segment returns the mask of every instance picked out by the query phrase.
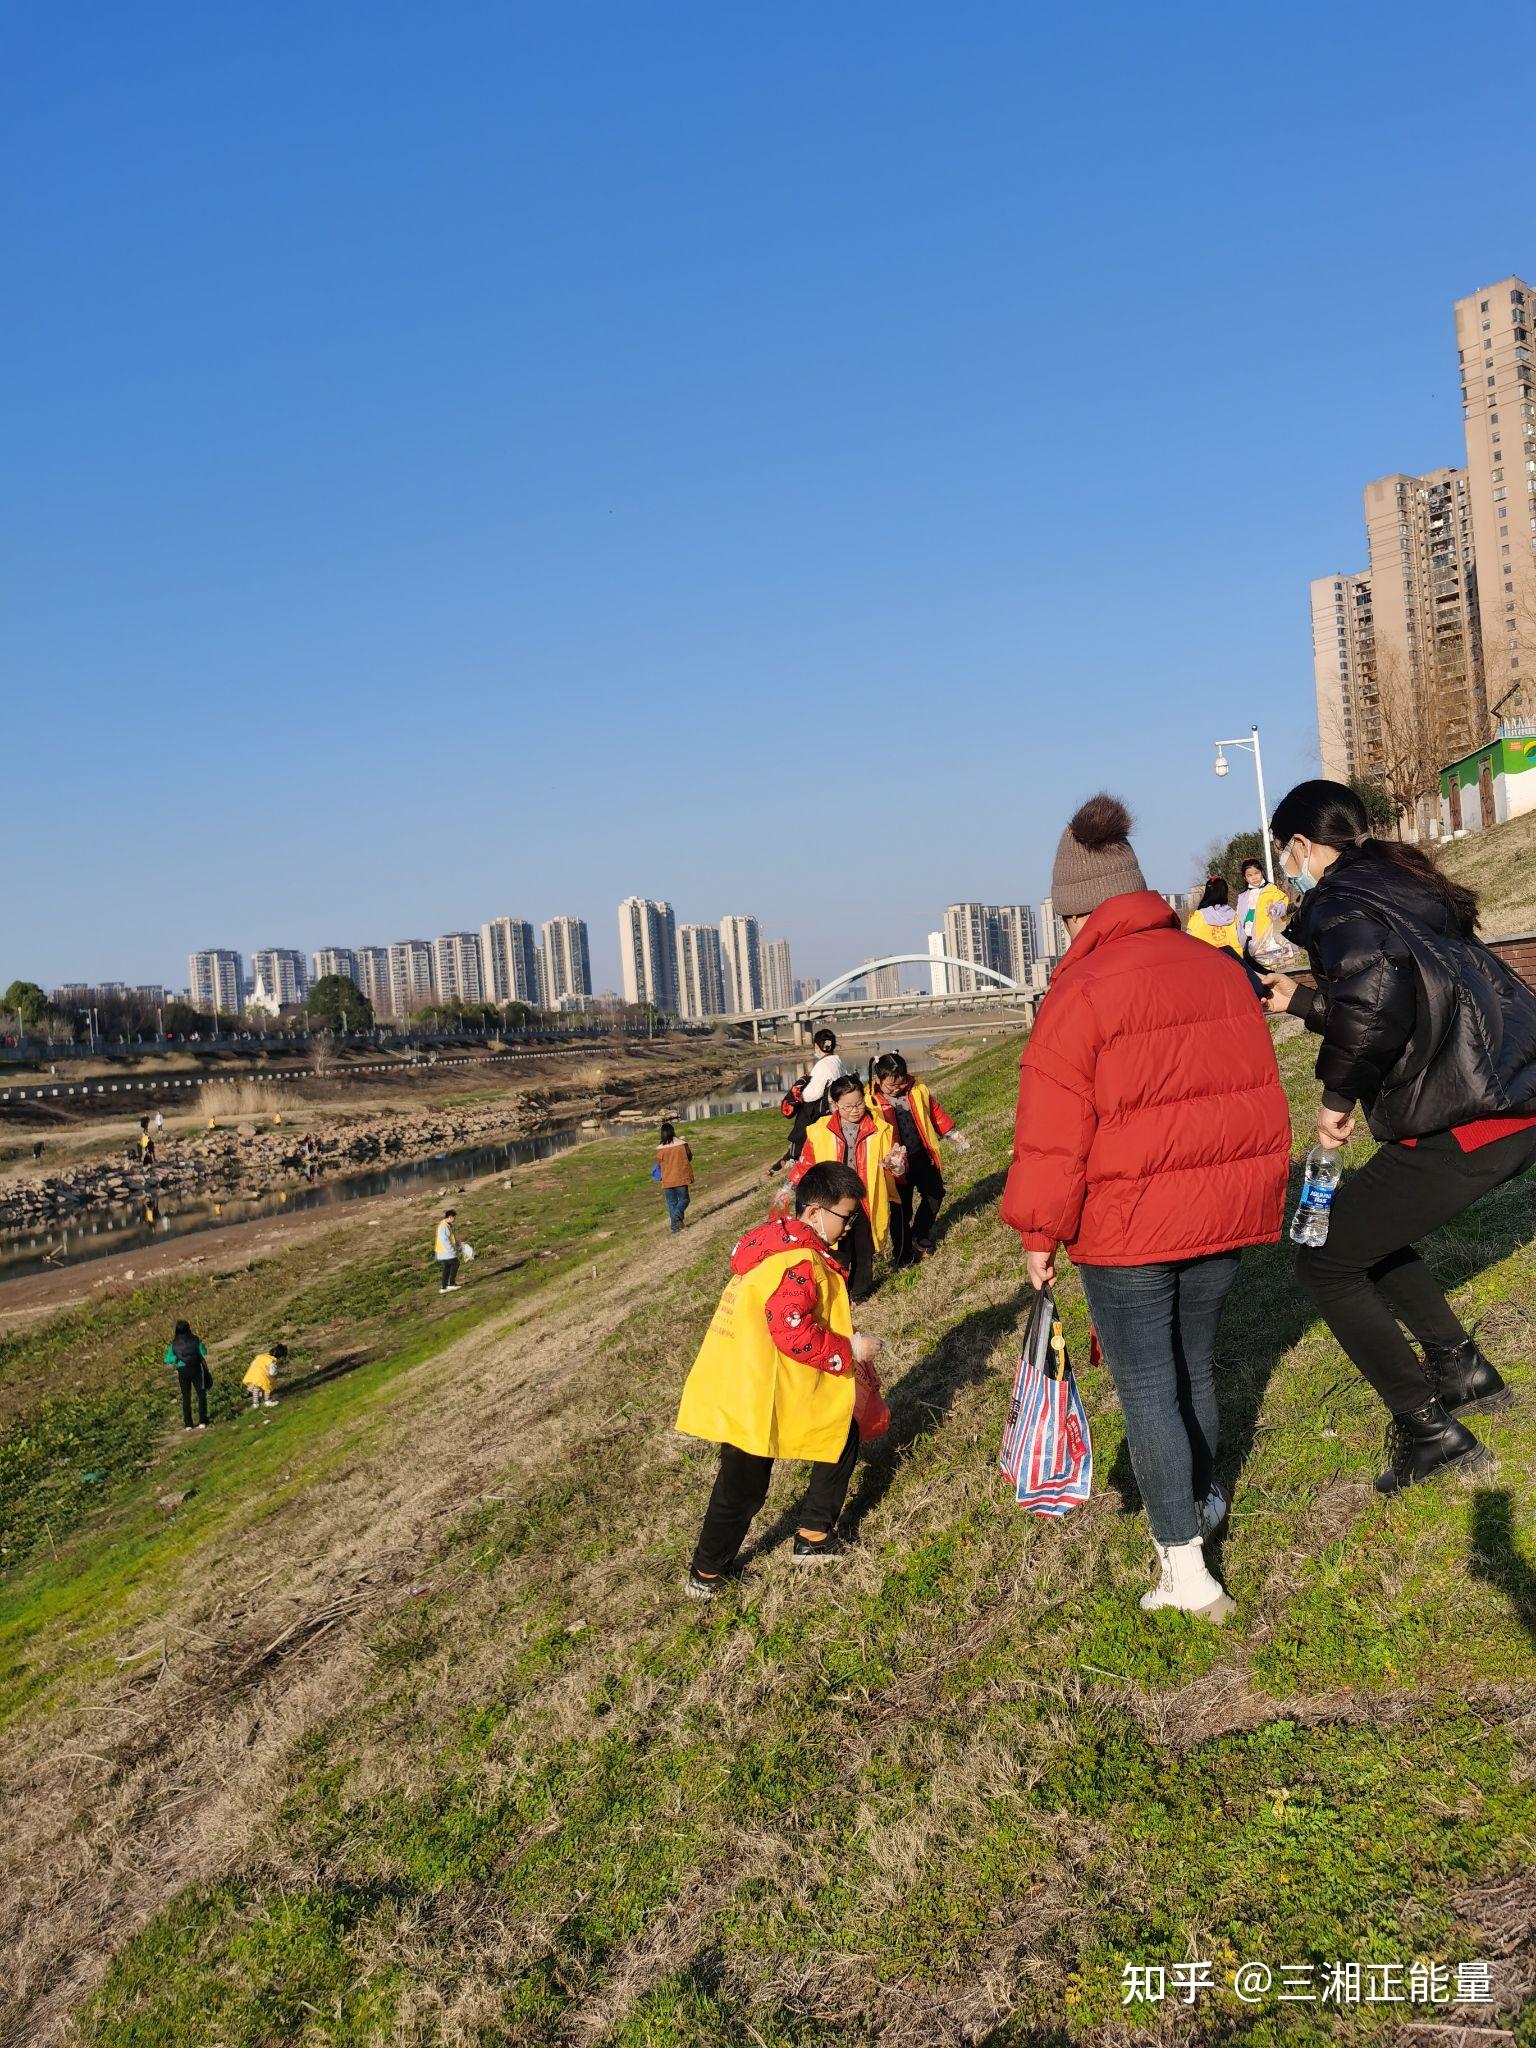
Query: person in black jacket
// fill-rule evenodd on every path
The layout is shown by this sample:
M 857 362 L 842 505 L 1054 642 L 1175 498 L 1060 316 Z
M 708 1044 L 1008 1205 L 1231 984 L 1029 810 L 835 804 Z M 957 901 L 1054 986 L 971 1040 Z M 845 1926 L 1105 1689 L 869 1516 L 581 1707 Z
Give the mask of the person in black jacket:
M 1268 1009 L 1297 1015 L 1323 1039 L 1316 1070 L 1324 1088 L 1316 1125 L 1323 1146 L 1348 1145 L 1361 1109 L 1381 1148 L 1362 1170 L 1343 1179 L 1334 1199 L 1327 1242 L 1297 1253 L 1297 1276 L 1345 1351 L 1389 1408 L 1388 1465 L 1375 1484 L 1389 1494 L 1449 1466 L 1479 1467 L 1489 1455 L 1459 1416 L 1510 1400 L 1502 1379 L 1457 1319 L 1413 1246 L 1416 1239 L 1456 1217 L 1487 1192 L 1536 1164 L 1536 995 L 1476 938 L 1477 900 L 1416 847 L 1372 838 L 1362 801 L 1343 784 L 1311 780 L 1290 791 L 1275 811 L 1272 828 L 1283 870 L 1303 899 L 1290 933 L 1308 952 L 1318 986 L 1309 990 L 1283 974 L 1265 976 Z M 1405 1337 L 1402 1324 L 1420 1341 L 1422 1361 Z

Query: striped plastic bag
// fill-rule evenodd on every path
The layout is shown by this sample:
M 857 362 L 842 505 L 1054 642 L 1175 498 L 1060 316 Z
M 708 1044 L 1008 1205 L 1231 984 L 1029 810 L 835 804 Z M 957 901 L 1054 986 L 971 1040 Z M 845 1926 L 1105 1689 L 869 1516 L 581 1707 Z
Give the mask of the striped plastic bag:
M 1060 1516 L 1091 1494 L 1092 1448 L 1088 1420 L 1067 1356 L 1061 1321 L 1049 1287 L 1036 1293 L 1027 1324 L 999 1460 L 1001 1469 L 1014 1486 L 1016 1500 L 1038 1513 Z

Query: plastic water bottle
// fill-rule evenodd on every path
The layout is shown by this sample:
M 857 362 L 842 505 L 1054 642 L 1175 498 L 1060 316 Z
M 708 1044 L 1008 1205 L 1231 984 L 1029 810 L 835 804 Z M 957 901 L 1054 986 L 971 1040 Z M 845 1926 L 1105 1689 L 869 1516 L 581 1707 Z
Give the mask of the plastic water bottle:
M 1316 1248 L 1325 1244 L 1328 1236 L 1332 1203 L 1342 1175 L 1341 1153 L 1320 1143 L 1311 1148 L 1306 1161 L 1304 1183 L 1290 1235 L 1296 1245 Z

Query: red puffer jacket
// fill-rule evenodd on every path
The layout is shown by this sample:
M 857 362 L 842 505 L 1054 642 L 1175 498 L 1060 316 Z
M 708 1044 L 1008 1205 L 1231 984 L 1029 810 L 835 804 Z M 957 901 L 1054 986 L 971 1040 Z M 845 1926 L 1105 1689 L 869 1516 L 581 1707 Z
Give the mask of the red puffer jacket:
M 1207 1256 L 1281 1236 L 1291 1144 L 1289 1116 L 1266 1020 L 1237 961 L 1183 934 L 1168 903 L 1151 891 L 1115 896 L 1091 914 L 1055 973 L 1021 1060 L 1014 1157 L 999 1211 L 1029 1250 L 1053 1250 L 1061 1242 L 1082 1265 L 1135 1266 Z

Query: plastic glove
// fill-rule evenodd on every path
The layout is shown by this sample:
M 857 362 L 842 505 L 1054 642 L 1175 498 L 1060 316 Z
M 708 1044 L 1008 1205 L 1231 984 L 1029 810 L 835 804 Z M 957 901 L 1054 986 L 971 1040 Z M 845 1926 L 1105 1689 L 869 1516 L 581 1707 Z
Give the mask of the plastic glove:
M 963 1154 L 970 1150 L 970 1140 L 964 1132 L 958 1129 L 953 1129 L 947 1134 L 946 1140 L 952 1147 L 956 1151 Z

